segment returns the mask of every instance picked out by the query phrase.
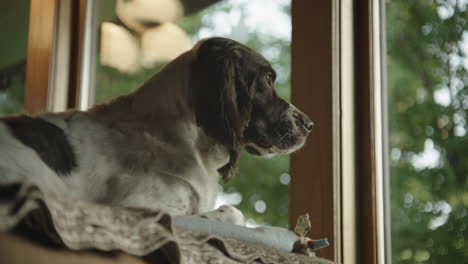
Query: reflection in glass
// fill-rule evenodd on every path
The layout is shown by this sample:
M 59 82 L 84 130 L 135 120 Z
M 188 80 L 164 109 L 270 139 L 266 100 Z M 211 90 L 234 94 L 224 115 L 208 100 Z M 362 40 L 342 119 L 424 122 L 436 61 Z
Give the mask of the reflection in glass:
M 120 95 L 127 94 L 160 69 L 163 65 L 191 47 L 199 39 L 215 36 L 229 37 L 247 45 L 263 54 L 272 64 L 278 74 L 276 86 L 279 94 L 288 101 L 290 97 L 290 42 L 291 28 L 289 0 L 281 0 L 269 1 L 266 6 L 263 0 L 222 1 L 183 18 L 179 6 L 172 3 L 177 1 L 146 1 L 140 0 L 128 1 L 114 0 L 99 1 L 98 18 L 100 25 L 99 62 L 97 67 L 95 99 L 97 104 Z M 220 188 L 221 192 L 216 205 L 227 203 L 236 206 L 244 212 L 249 220 L 250 225 L 267 224 L 286 227 L 288 223 L 289 195 L 288 191 L 289 177 L 289 156 L 260 158 L 244 154 L 241 158 L 239 172 L 232 182 Z M 192 1 L 193 6 L 188 9 L 193 11 L 196 1 Z

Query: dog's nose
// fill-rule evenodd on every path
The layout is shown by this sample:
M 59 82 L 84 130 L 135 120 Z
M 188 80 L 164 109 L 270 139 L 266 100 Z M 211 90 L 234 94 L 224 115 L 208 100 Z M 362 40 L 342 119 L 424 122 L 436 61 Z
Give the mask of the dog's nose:
M 298 126 L 302 125 L 304 129 L 308 130 L 306 131 L 311 131 L 314 125 L 314 124 L 305 114 L 301 114 L 295 111 L 293 115 L 296 120 L 296 123 Z
M 312 121 L 308 120 L 309 121 L 305 121 L 303 124 L 304 128 L 309 131 L 311 131 L 314 125 L 314 123 Z

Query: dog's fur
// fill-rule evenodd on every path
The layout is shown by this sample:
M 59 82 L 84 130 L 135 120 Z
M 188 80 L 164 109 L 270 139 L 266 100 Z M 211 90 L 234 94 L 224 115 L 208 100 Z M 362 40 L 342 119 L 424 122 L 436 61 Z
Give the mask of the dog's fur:
M 221 38 L 211 38 L 200 42 L 191 50 L 179 56 L 132 93 L 86 111 L 72 111 L 61 113 L 46 113 L 35 117 L 21 116 L 0 118 L 0 180 L 27 180 L 37 184 L 43 191 L 64 193 L 82 199 L 118 206 L 128 206 L 161 209 L 176 215 L 187 215 L 207 212 L 213 208 L 217 192 L 217 185 L 219 174 L 225 183 L 234 175 L 239 154 L 244 149 L 251 153 L 259 155 L 270 153 L 291 153 L 302 146 L 312 127 L 312 123 L 307 116 L 290 104 L 278 97 L 274 89 L 275 72 L 263 57 L 245 46 L 232 40 Z

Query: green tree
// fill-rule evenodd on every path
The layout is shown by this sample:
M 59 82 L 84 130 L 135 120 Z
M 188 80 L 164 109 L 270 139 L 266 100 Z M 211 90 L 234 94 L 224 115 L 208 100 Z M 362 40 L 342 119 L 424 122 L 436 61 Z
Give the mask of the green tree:
M 467 49 L 463 50 L 463 45 L 468 45 L 468 33 L 466 29 L 468 18 L 466 1 L 438 0 L 388 0 L 387 6 L 388 85 L 390 130 L 392 235 L 392 255 L 394 263 L 467 263 L 468 255 L 468 245 L 466 241 L 468 220 L 467 214 L 468 200 L 468 155 L 467 118 L 468 100 Z

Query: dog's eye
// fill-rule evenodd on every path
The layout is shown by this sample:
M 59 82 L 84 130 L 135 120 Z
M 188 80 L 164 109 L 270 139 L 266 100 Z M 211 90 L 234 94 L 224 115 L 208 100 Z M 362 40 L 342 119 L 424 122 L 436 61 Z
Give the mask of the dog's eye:
M 270 73 L 266 75 L 265 78 L 268 84 L 271 85 L 272 85 L 274 80 L 273 79 L 273 75 Z

